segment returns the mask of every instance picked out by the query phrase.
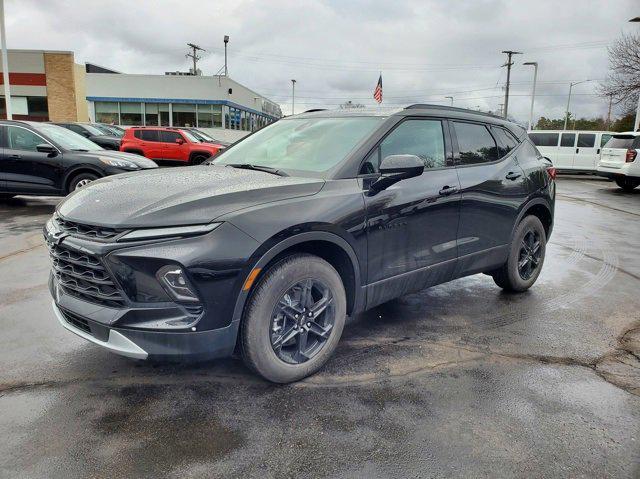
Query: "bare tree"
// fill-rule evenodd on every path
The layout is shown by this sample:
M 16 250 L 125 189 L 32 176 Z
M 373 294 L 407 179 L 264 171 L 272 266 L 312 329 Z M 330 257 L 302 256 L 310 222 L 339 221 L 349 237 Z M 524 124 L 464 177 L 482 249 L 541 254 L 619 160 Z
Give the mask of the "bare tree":
M 602 96 L 611 97 L 614 104 L 618 105 L 622 105 L 625 110 L 634 110 L 637 103 L 638 94 L 640 94 L 640 35 L 624 35 L 608 48 L 610 68 L 611 70 L 605 81 L 599 87 L 599 92 Z

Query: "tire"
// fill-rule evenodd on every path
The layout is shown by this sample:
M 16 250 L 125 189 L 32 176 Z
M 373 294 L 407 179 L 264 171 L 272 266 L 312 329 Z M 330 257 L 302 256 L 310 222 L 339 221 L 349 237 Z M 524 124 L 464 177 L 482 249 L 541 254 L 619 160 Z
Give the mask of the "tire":
M 533 215 L 529 215 L 522 219 L 516 228 L 510 248 L 508 258 L 503 266 L 491 272 L 491 275 L 498 286 L 507 291 L 514 292 L 522 292 L 527 290 L 535 283 L 543 266 L 546 250 L 546 234 L 540 219 Z M 533 251 L 533 255 L 528 255 L 527 247 Z
M 139 150 L 124 150 L 124 152 L 141 156 L 144 156 L 143 152 Z
M 640 180 L 629 178 L 616 178 L 615 181 L 618 186 L 626 192 L 632 192 L 636 187 L 640 185 Z
M 210 157 L 202 154 L 196 154 L 189 160 L 189 164 L 192 165 L 199 165 L 205 161 Z
M 346 295 L 342 281 L 338 273 L 329 263 L 318 257 L 307 254 L 294 254 L 283 259 L 272 266 L 262 278 L 251 296 L 241 324 L 240 343 L 243 360 L 248 367 L 266 380 L 277 383 L 287 383 L 299 380 L 316 372 L 322 367 L 333 353 L 341 336 L 346 317 Z M 316 310 L 321 301 L 330 298 L 325 309 L 310 320 L 306 314 L 314 314 L 303 306 L 315 303 Z M 302 285 L 312 284 L 310 300 L 296 301 L 304 298 Z M 299 352 L 303 342 L 308 349 L 305 355 Z
M 73 177 L 69 183 L 68 190 L 68 194 L 76 190 L 76 189 L 81 188 L 85 186 L 89 183 L 99 178 L 98 176 L 92 173 L 82 173 L 74 177 Z

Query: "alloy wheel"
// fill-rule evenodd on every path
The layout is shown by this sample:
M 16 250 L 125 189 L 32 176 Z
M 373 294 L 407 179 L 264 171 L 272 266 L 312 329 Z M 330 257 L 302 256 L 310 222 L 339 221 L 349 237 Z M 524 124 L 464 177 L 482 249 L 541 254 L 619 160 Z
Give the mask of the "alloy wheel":
M 277 356 L 283 361 L 290 364 L 301 364 L 311 359 L 318 354 L 327 342 L 331 334 L 335 321 L 335 311 L 332 291 L 320 281 L 313 279 L 306 279 L 297 283 L 288 289 L 279 300 L 274 309 L 270 326 L 270 338 L 272 347 Z
M 77 182 L 75 186 L 75 189 L 78 189 L 83 187 L 87 185 L 93 181 L 90 179 L 85 178 Z
M 523 280 L 529 280 L 534 274 L 540 265 L 541 259 L 541 247 L 540 236 L 538 232 L 530 229 L 524 236 L 520 247 L 518 259 L 518 273 Z

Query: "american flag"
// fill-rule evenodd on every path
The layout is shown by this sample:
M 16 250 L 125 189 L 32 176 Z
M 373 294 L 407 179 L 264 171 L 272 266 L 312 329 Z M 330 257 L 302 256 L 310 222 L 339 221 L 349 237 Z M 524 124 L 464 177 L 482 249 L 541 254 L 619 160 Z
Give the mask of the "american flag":
M 377 103 L 382 103 L 383 97 L 382 79 L 381 74 L 373 93 L 373 96 Z

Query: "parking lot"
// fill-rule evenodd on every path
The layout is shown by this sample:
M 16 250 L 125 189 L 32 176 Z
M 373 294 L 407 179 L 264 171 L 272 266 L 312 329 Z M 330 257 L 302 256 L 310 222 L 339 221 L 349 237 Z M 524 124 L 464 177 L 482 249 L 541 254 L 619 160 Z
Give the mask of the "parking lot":
M 607 181 L 581 176 L 558 179 L 555 228 L 538 284 L 522 296 L 503 293 L 487 275 L 475 275 L 398 299 L 350 320 L 335 356 L 321 372 L 294 385 L 276 386 L 256 378 L 237 360 L 167 365 L 139 362 L 113 355 L 65 331 L 53 317 L 47 283 L 49 261 L 40 230 L 59 199 L 22 197 L 0 204 L 0 364 L 0 475 L 4 477 L 300 477 L 579 477 L 637 477 L 640 473 L 640 243 L 640 189 L 626 194 Z

